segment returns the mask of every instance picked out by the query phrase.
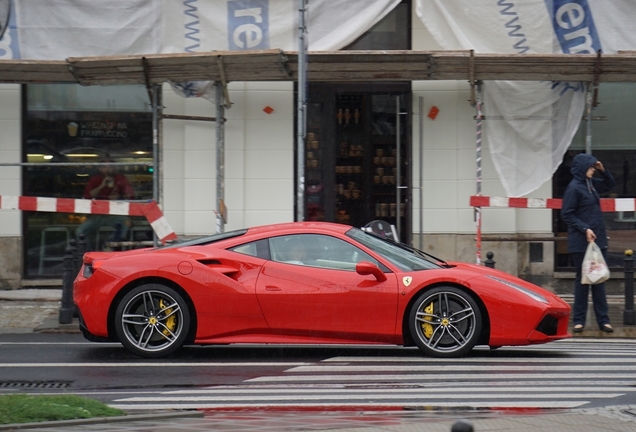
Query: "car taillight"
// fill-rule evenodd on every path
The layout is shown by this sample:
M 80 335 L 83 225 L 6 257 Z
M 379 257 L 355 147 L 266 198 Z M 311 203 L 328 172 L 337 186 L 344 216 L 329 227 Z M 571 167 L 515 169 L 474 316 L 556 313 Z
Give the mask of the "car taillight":
M 92 276 L 93 272 L 93 268 L 91 264 L 85 264 L 83 268 L 82 276 L 85 278 L 89 278 Z
M 91 260 L 91 261 L 84 264 L 83 272 L 82 274 L 84 278 L 90 278 L 95 271 L 103 264 L 104 260 Z

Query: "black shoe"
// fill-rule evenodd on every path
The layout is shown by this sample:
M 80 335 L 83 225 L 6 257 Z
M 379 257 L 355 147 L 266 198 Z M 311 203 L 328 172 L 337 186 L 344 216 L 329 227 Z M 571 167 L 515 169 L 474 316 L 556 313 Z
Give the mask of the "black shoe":
M 575 333 L 579 333 L 583 331 L 584 327 L 582 324 L 578 324 L 573 327 L 573 332 Z
M 600 330 L 607 333 L 612 333 L 614 331 L 610 324 L 604 324 L 604 325 L 600 327 Z

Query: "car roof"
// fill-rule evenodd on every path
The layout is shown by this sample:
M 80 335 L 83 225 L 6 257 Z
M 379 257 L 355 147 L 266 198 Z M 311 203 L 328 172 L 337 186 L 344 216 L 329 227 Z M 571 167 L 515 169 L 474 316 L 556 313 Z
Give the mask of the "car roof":
M 294 222 L 284 223 L 265 225 L 248 228 L 247 235 L 261 235 L 265 234 L 269 235 L 276 234 L 311 232 L 333 233 L 340 234 L 344 234 L 353 227 L 353 226 L 329 222 L 306 221 L 304 222 Z

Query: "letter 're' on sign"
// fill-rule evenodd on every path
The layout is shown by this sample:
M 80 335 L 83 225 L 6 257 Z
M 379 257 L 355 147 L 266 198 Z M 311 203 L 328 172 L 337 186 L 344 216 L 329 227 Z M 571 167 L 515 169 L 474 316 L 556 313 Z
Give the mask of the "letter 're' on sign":
M 228 24 L 229 50 L 244 50 L 265 49 L 269 49 L 269 0 L 233 0 L 228 2 Z

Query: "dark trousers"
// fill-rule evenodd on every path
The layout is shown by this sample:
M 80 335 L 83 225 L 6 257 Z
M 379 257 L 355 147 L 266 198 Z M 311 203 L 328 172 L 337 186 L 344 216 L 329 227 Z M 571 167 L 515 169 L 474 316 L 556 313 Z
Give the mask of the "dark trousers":
M 589 290 L 591 286 L 593 305 L 597 323 L 600 329 L 604 324 L 609 324 L 608 307 L 604 283 L 593 285 L 585 285 L 581 284 L 582 265 L 585 253 L 582 252 L 570 254 L 576 270 L 575 284 L 574 289 L 573 325 L 581 324 L 585 326 L 588 303 Z M 607 260 L 607 249 L 601 249 L 606 262 Z

